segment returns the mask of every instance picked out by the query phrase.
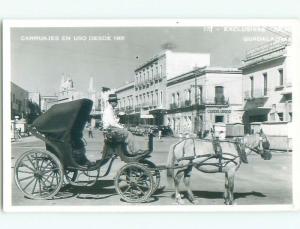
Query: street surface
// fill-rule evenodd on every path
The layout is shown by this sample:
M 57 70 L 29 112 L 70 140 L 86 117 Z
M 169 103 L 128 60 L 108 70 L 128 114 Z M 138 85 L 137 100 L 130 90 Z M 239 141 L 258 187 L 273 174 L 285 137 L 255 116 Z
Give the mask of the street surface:
M 254 153 L 248 156 L 249 164 L 242 164 L 235 179 L 235 183 L 234 196 L 238 205 L 282 204 L 292 204 L 292 152 L 273 152 L 273 158 L 269 161 L 264 160 Z M 12 167 L 12 205 L 20 206 L 33 206 L 46 205 L 51 206 L 66 205 L 132 205 L 121 200 L 114 187 L 114 177 L 119 169 L 124 163 L 117 159 L 113 165 L 109 175 L 101 179 L 93 187 L 76 187 L 68 186 L 53 199 L 49 200 L 32 200 L 24 197 L 22 193 L 17 187 L 14 180 L 14 172 Z M 191 180 L 191 186 L 194 194 L 200 205 L 220 205 L 224 204 L 223 197 L 225 179 L 223 174 L 205 174 L 193 169 Z M 161 185 L 166 187 L 162 190 L 158 190 L 150 199 L 147 203 L 142 203 L 137 205 L 175 205 L 172 186 L 167 183 L 166 176 L 166 171 L 161 171 Z M 16 160 L 22 153 L 31 149 L 44 149 L 44 143 L 32 136 L 12 143 L 12 166 L 13 168 Z M 173 138 L 163 138 L 159 140 L 155 137 L 154 144 L 154 151 L 150 160 L 158 165 L 166 165 L 169 146 L 179 139 Z M 103 134 L 97 130 L 93 130 L 94 138 L 88 138 L 87 132 L 83 133 L 87 143 L 87 156 L 91 161 L 101 158 L 100 152 L 103 146 Z M 146 148 L 147 138 L 135 136 L 138 148 Z M 192 204 L 184 197 L 185 204 L 190 205 Z M 100 170 L 104 173 L 107 166 Z M 181 189 L 184 194 L 184 187 L 181 185 Z

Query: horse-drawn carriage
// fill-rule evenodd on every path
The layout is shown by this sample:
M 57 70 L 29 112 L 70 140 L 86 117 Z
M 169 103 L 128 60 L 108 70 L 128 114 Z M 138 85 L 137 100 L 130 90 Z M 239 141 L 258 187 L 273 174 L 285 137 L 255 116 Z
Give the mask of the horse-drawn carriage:
M 129 155 L 125 153 L 123 142 L 112 142 L 109 132 L 104 133 L 105 137 L 105 146 L 111 153 L 104 156 L 99 160 L 89 165 L 81 165 L 74 159 L 75 143 L 81 139 L 83 135 L 82 133 L 88 120 L 92 106 L 92 101 L 87 99 L 82 99 L 74 101 L 55 105 L 42 115 L 35 120 L 30 128 L 31 134 L 45 142 L 46 150 L 38 150 L 34 149 L 26 152 L 19 157 L 15 165 L 15 180 L 18 187 L 26 197 L 33 199 L 46 199 L 53 198 L 60 190 L 65 183 L 82 186 L 95 184 L 98 179 L 109 174 L 111 168 L 114 160 L 119 157 L 122 161 L 126 163 L 117 173 L 115 179 L 115 186 L 116 190 L 126 202 L 142 202 L 148 199 L 151 194 L 156 190 L 159 185 L 160 179 L 160 174 L 153 163 L 146 159 L 153 150 L 153 136 L 149 134 L 149 149 L 145 152 L 135 155 Z M 78 181 L 79 173 L 93 179 L 86 182 L 84 180 Z M 99 169 L 108 163 L 107 170 L 104 174 L 101 174 Z M 90 175 L 93 170 L 96 174 Z
M 178 191 L 178 184 L 183 175 L 188 180 L 192 167 L 204 172 L 224 172 L 226 176 L 227 188 L 227 203 L 231 204 L 233 200 L 233 181 L 232 176 L 238 168 L 247 150 L 251 150 L 258 153 L 265 159 L 270 159 L 265 150 L 264 141 L 261 136 L 251 144 L 238 142 L 220 141 L 218 139 L 206 140 L 189 138 L 180 140 L 171 146 L 168 157 L 168 164 L 157 166 L 147 159 L 153 150 L 153 135 L 149 133 L 148 151 L 133 155 L 126 153 L 124 142 L 112 138 L 109 132 L 104 132 L 104 150 L 101 159 L 91 164 L 83 165 L 74 159 L 74 153 L 76 149 L 74 142 L 80 141 L 83 135 L 82 133 L 87 122 L 92 108 L 92 101 L 87 99 L 82 99 L 74 101 L 55 105 L 35 120 L 30 128 L 31 134 L 45 142 L 46 150 L 31 150 L 24 153 L 17 159 L 15 166 L 15 180 L 18 187 L 26 197 L 33 199 L 51 199 L 60 191 L 64 184 L 81 186 L 85 185 L 89 186 L 95 184 L 97 180 L 109 174 L 114 161 L 117 157 L 126 164 L 117 171 L 114 182 L 116 190 L 123 200 L 134 203 L 147 201 L 150 196 L 157 190 L 160 184 L 160 170 L 167 170 L 169 177 L 173 178 L 176 190 L 176 199 L 180 198 Z M 84 174 L 89 180 L 79 180 L 79 174 Z M 108 165 L 105 172 L 100 175 L 100 170 L 104 165 Z M 175 176 L 173 170 L 178 170 Z M 191 192 L 188 186 L 189 196 Z M 92 171 L 97 174 L 91 175 Z

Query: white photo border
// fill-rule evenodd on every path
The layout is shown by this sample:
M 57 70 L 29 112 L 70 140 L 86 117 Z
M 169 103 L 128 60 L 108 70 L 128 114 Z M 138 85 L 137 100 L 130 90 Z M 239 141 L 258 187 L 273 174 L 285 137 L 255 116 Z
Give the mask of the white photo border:
M 5 211 L 10 212 L 228 212 L 226 211 L 235 212 L 288 211 L 299 210 L 300 196 L 300 189 L 299 185 L 300 173 L 300 156 L 298 152 L 300 152 L 300 142 L 297 141 L 297 127 L 300 127 L 299 107 L 300 103 L 299 87 L 300 83 L 298 61 L 300 62 L 298 50 L 300 50 L 299 21 L 292 19 L 125 19 L 123 20 L 120 19 L 116 20 L 3 20 L 3 104 L 3 153 L 3 206 Z M 221 26 L 289 26 L 292 30 L 292 52 L 294 64 L 290 70 L 293 74 L 293 118 L 292 135 L 294 138 L 293 144 L 292 165 L 292 175 L 293 203 L 289 205 L 240 205 L 228 206 L 214 205 L 180 206 L 174 205 L 152 206 L 106 206 L 104 205 L 98 206 L 13 206 L 12 203 L 11 144 L 10 139 L 10 105 L 11 59 L 11 28 L 22 28 L 47 27 L 51 28 L 68 27 L 78 28 L 85 27 L 165 27 L 182 27 Z

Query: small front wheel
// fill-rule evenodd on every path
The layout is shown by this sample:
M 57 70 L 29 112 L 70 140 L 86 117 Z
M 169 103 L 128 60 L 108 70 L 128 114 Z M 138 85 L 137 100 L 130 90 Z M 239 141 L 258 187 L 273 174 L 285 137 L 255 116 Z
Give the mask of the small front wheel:
M 115 187 L 117 192 L 126 202 L 135 203 L 139 203 L 147 201 L 153 192 L 154 184 L 153 177 L 150 169 L 142 164 L 133 162 L 135 163 L 129 163 L 122 167 L 118 172 L 115 179 Z

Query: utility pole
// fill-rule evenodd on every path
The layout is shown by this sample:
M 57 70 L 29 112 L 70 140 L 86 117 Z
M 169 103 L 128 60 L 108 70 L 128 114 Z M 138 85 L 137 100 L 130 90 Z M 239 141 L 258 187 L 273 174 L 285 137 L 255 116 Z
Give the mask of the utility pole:
M 197 88 L 198 90 L 197 79 L 197 70 L 195 73 L 195 80 L 194 78 L 195 82 L 194 84 L 195 90 L 195 107 L 196 111 L 195 120 L 194 133 L 197 134 L 198 134 L 199 122 L 199 116 L 198 101 Z

